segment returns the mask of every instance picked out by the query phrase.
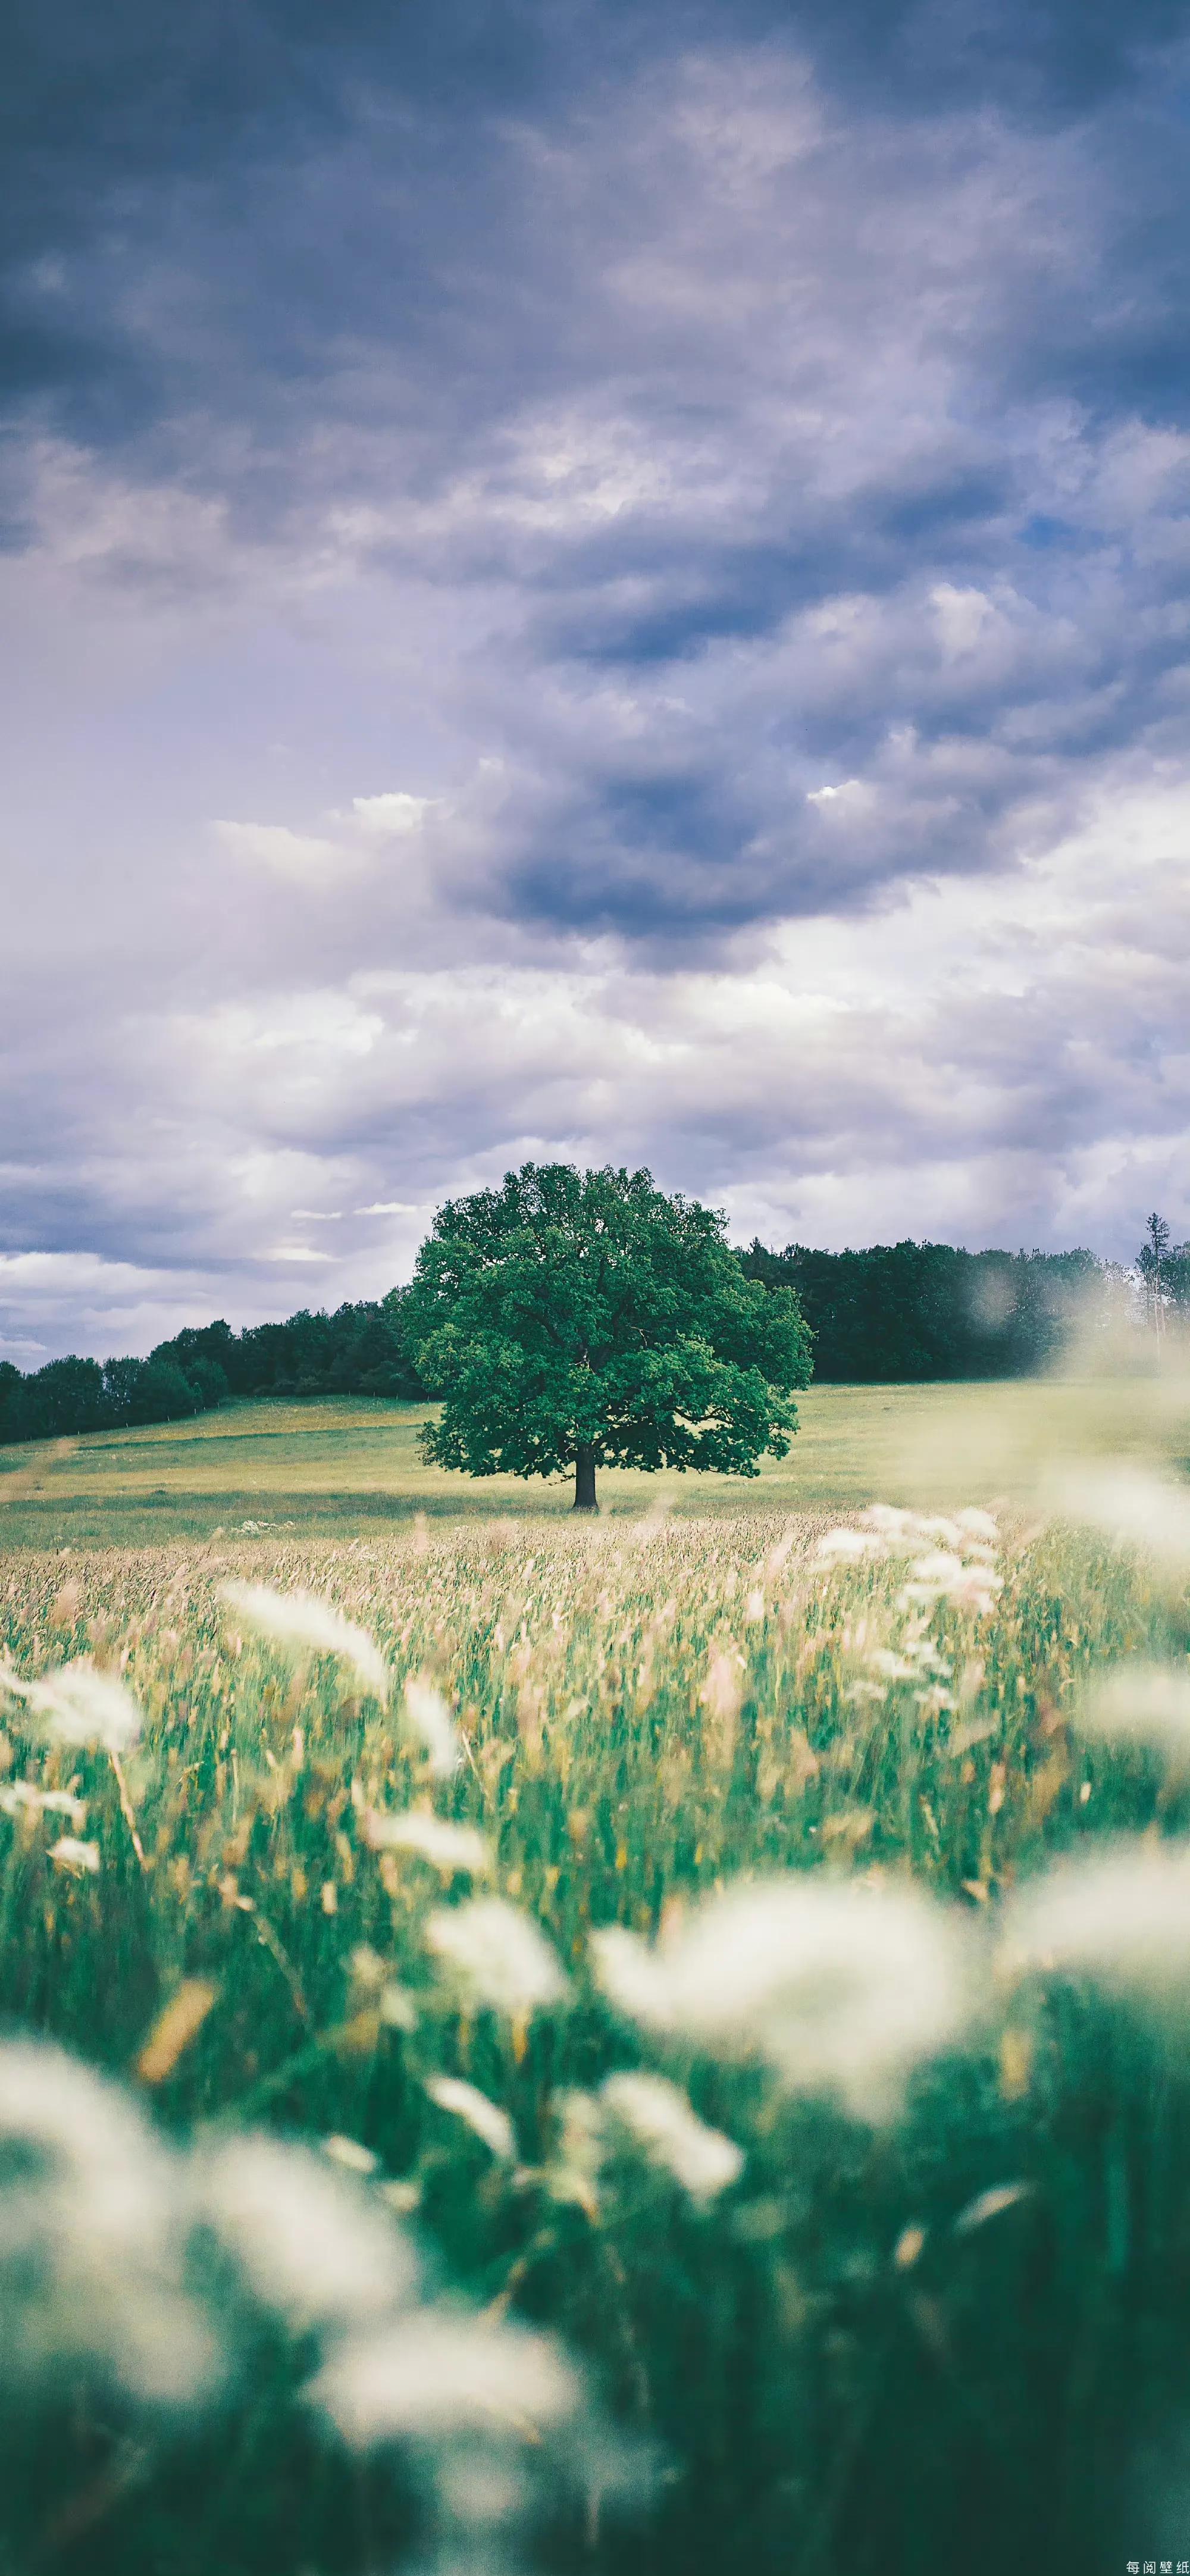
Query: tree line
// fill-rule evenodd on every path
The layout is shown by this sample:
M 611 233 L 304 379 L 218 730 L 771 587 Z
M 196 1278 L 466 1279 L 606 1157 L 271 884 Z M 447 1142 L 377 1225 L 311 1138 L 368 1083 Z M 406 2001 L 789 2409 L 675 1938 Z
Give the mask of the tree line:
M 407 1354 L 400 1318 L 404 1292 L 395 1289 L 381 1301 L 345 1303 L 332 1313 L 303 1310 L 288 1319 L 233 1331 L 224 1320 L 185 1330 L 156 1346 L 145 1359 L 114 1358 L 104 1362 L 73 1356 L 58 1359 L 27 1375 L 0 1361 L 0 1442 L 12 1443 L 184 1418 L 209 1410 L 231 1396 L 311 1397 L 350 1394 L 416 1399 L 426 1392 Z
M 942 1244 L 909 1241 L 830 1254 L 794 1243 L 777 1253 L 756 1242 L 741 1256 L 745 1274 L 769 1286 L 793 1288 L 814 1341 L 814 1377 L 821 1383 L 869 1383 L 1014 1377 L 1034 1374 L 1054 1356 L 1088 1297 L 1110 1297 L 1124 1290 L 1124 1274 L 1083 1248 L 1056 1254 L 987 1250 L 975 1253 Z
M 1174 1244 L 1169 1223 L 1155 1210 L 1146 1222 L 1145 1240 L 1137 1257 L 1136 1266 L 1141 1282 L 1147 1322 L 1160 1335 L 1163 1331 L 1170 1311 L 1190 1313 L 1190 1243 Z
M 1145 1319 L 1159 1332 L 1171 1311 L 1190 1312 L 1190 1244 L 1174 1245 L 1166 1220 L 1152 1216 L 1132 1274 L 1083 1248 L 1061 1253 L 980 1251 L 912 1240 L 832 1253 L 793 1243 L 778 1251 L 756 1241 L 732 1256 L 746 1280 L 769 1290 L 790 1290 L 812 1340 L 814 1378 L 827 1384 L 1030 1376 L 1053 1358 L 1077 1313 L 1096 1301 L 1103 1311 L 1127 1305 L 1137 1285 Z M 229 1397 L 364 1395 L 419 1401 L 430 1392 L 413 1359 L 425 1327 L 410 1305 L 412 1290 L 394 1288 L 381 1301 L 345 1302 L 332 1313 L 302 1309 L 291 1318 L 234 1331 L 224 1320 L 184 1330 L 140 1359 L 62 1357 L 29 1374 L 0 1361 L 0 1443 L 13 1443 L 184 1418 L 212 1408 Z

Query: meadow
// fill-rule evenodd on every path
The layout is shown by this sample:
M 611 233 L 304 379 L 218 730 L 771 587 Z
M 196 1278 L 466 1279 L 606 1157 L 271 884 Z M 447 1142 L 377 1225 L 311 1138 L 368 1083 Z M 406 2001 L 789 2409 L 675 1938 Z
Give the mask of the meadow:
M 249 1536 L 260 1530 L 336 1540 L 380 1533 L 421 1513 L 431 1520 L 566 1519 L 571 1484 L 500 1477 L 477 1483 L 427 1464 L 418 1455 L 418 1430 L 429 1408 L 376 1399 L 339 1398 L 324 1401 L 248 1400 L 187 1420 L 31 1447 L 0 1445 L 0 1548 L 99 1547 Z M 1055 1450 L 1190 1457 L 1190 1411 L 1180 1385 L 1110 1380 L 1097 1371 L 1040 1386 L 1035 1381 L 811 1387 L 798 1396 L 799 1430 L 788 1458 L 762 1460 L 757 1478 L 602 1471 L 601 1508 L 606 1517 L 636 1516 L 659 1503 L 681 1516 L 842 1512 L 888 1494 L 930 1508 L 967 1502 L 974 1492 L 1025 1501 L 1035 1490 L 1038 1458 Z
M 0 1568 L 0 2006 L 0 2286 L 6 2511 L 0 2564 L 158 2576 L 361 2576 L 383 2570 L 626 2569 L 636 2576 L 935 2569 L 1096 2571 L 1190 2557 L 1190 1717 L 1183 1489 L 1135 1459 L 1184 1447 L 1182 1397 L 997 1388 L 1022 1409 L 1008 1428 L 983 1389 L 811 1390 L 795 1455 L 749 1487 L 607 1477 L 603 1518 L 575 1526 L 558 1496 L 484 1495 L 417 1466 L 397 1408 L 245 1408 L 37 1463 L 18 1453 Z M 1088 1494 L 1104 1457 L 1127 1449 L 1114 1528 L 1035 1508 L 1026 1489 L 1056 1419 L 1081 1425 Z M 150 1483 L 164 1485 L 169 1535 L 140 1538 Z
M 93 1435 L 40 1449 L 0 1448 L 0 1538 L 6 1546 L 143 1544 L 165 1539 L 245 1534 L 244 1523 L 283 1524 L 296 1534 L 337 1539 L 375 1533 L 420 1513 L 437 1520 L 563 1517 L 573 1500 L 569 1487 L 502 1476 L 477 1485 L 422 1461 L 417 1435 L 428 1408 L 376 1399 L 338 1398 L 325 1401 L 241 1401 L 188 1421 Z M 831 1509 L 865 1497 L 865 1481 L 898 1454 L 907 1429 L 930 1416 L 932 1399 L 953 1391 L 905 1387 L 816 1389 L 799 1399 L 801 1422 L 794 1458 L 765 1461 L 754 1484 L 719 1476 L 654 1478 L 624 1470 L 601 1478 L 602 1510 L 611 1515 L 640 1514 L 661 1490 L 669 1507 L 702 1515 L 757 1507 L 771 1511 Z

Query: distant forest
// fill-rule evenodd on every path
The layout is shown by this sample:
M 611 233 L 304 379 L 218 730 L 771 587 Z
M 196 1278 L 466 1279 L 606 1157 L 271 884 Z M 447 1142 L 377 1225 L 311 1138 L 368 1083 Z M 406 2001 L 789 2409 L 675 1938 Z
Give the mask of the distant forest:
M 1057 1254 L 968 1250 L 914 1241 L 831 1254 L 794 1244 L 775 1252 L 756 1242 L 738 1255 L 746 1275 L 771 1286 L 793 1286 L 814 1336 L 814 1375 L 817 1382 L 891 1382 L 1024 1376 L 1037 1371 L 1053 1356 L 1076 1310 L 1089 1299 L 1105 1312 L 1132 1297 L 1136 1283 L 1158 1317 L 1165 1306 L 1190 1306 L 1190 1246 L 1173 1247 L 1165 1237 L 1132 1275 L 1083 1249 Z M 401 1331 L 404 1291 L 395 1288 L 384 1298 L 232 1331 L 225 1321 L 184 1330 L 142 1359 L 61 1358 L 27 1375 L 0 1361 L 0 1443 L 14 1443 L 183 1418 L 212 1408 L 230 1397 L 362 1395 L 417 1400 L 426 1397 Z
M 814 1336 L 814 1379 L 826 1383 L 874 1383 L 1014 1377 L 1033 1374 L 1054 1356 L 1076 1313 L 1089 1296 L 1113 1300 L 1126 1293 L 1125 1274 L 1083 1249 L 1057 1254 L 968 1250 L 910 1241 L 835 1254 L 794 1244 L 778 1254 L 755 1241 L 740 1257 L 745 1273 L 771 1287 L 792 1286 Z
M 33 1440 L 182 1418 L 209 1410 L 231 1396 L 311 1397 L 348 1394 L 416 1399 L 426 1393 L 405 1353 L 400 1327 L 401 1291 L 393 1290 L 383 1301 L 341 1305 L 334 1313 L 302 1311 L 286 1321 L 253 1326 L 235 1334 L 224 1320 L 184 1331 L 157 1346 L 146 1359 L 120 1358 L 103 1362 L 73 1356 L 59 1359 L 26 1376 L 8 1363 L 0 1363 L 0 1443 Z

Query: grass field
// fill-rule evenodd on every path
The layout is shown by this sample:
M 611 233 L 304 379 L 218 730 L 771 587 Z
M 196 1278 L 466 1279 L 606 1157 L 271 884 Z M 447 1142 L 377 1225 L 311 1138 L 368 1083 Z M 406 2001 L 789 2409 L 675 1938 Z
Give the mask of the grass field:
M 1133 2557 L 1190 2557 L 1190 1727 L 1187 1517 L 1176 1487 L 1151 1487 L 1169 1527 L 1139 1551 L 1022 1508 L 1039 1448 L 1182 1455 L 1181 1396 L 1076 1388 L 812 1390 L 796 1454 L 750 1488 L 678 1479 L 668 1520 L 650 1480 L 607 1477 L 602 1520 L 575 1526 L 560 1495 L 471 1490 L 416 1464 L 412 1414 L 387 1406 L 248 1407 L 40 1462 L 18 1452 L 0 1565 L 0 1908 L 0 2364 L 4 2566 L 115 2576 L 470 2576 L 536 2568 L 636 2576 L 908 2576 L 949 2567 L 1107 2576 Z M 932 1471 L 936 1502 L 1015 1505 L 930 1524 L 862 1511 Z M 1123 1710 L 1095 1725 L 1087 1693 L 1123 1665 Z
M 325 1402 L 241 1401 L 190 1421 L 94 1435 L 42 1448 L 0 1448 L 0 1547 L 134 1545 L 241 1533 L 246 1520 L 331 1539 L 363 1535 L 418 1514 L 455 1521 L 497 1515 L 563 1518 L 572 1500 L 569 1485 L 500 1477 L 478 1483 L 423 1463 L 416 1440 L 425 1409 L 376 1400 L 343 1398 Z M 786 1460 L 764 1460 L 757 1479 L 602 1472 L 601 1509 L 612 1515 L 637 1515 L 659 1499 L 679 1514 L 841 1512 L 879 1498 L 942 1507 L 986 1497 L 1022 1498 L 1030 1489 L 1039 1448 L 1091 1446 L 1117 1454 L 1137 1445 L 1190 1454 L 1190 1411 L 1184 1386 L 1158 1381 L 1138 1412 L 1137 1387 L 1077 1379 L 1039 1389 L 1033 1382 L 812 1388 L 798 1398 L 800 1429 Z

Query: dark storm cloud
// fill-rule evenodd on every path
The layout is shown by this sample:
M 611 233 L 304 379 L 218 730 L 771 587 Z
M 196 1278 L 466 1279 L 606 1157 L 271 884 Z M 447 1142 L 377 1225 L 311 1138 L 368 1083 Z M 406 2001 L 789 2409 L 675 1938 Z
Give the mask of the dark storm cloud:
M 292 99 L 284 116 L 224 118 L 253 148 L 164 189 L 150 238 L 119 234 L 76 253 L 93 313 L 107 312 L 158 384 L 158 414 L 127 423 L 141 474 L 219 501 L 232 539 L 300 548 L 329 520 L 359 522 L 355 556 L 401 592 L 412 578 L 459 603 L 494 590 L 506 601 L 499 652 L 455 669 L 451 716 L 460 744 L 504 761 L 508 782 L 485 866 L 470 851 L 458 900 L 508 918 L 684 945 L 787 913 L 861 902 L 904 872 L 994 864 L 1031 817 L 1070 815 L 1099 760 L 1161 728 L 1163 683 L 1185 651 L 1173 604 L 1185 503 L 1171 459 L 1162 491 L 1110 489 L 1113 438 L 1179 423 L 1187 389 L 1178 347 L 1187 235 L 1173 221 L 1184 131 L 1165 74 L 1099 48 L 1088 80 L 1058 79 L 1060 22 L 1043 21 L 1028 115 L 992 113 L 1000 76 L 974 21 L 966 40 L 989 93 L 972 112 L 938 24 L 906 15 L 886 39 L 916 61 L 934 43 L 938 79 L 878 93 L 860 82 L 857 37 L 846 111 L 786 44 L 674 55 L 693 18 L 650 21 L 651 53 L 609 13 L 620 46 L 587 66 L 588 20 L 510 20 L 502 59 L 403 54 L 395 27 L 379 50 L 348 20 L 335 114 Z M 990 588 L 1003 651 L 930 652 L 933 594 Z M 602 672 L 636 694 L 652 744 L 628 757 L 582 678 Z M 887 644 L 861 661 L 814 643 L 817 611 L 855 601 Z M 108 569 L 128 583 L 209 582 L 209 559 L 146 563 L 128 546 Z M 855 780 L 872 790 L 831 833 L 806 799 Z M 702 699 L 675 756 L 663 704 L 693 687 Z M 753 652 L 750 699 L 730 688 L 729 654 Z
M 0 259 L 10 300 L 3 378 L 10 400 L 40 394 L 56 418 L 108 440 L 147 424 L 169 388 L 170 371 L 121 307 L 117 276 L 173 223 L 200 227 L 214 199 L 232 233 L 221 278 L 233 354 L 241 261 L 258 286 L 250 327 L 264 356 L 303 374 L 323 356 L 309 345 L 334 315 L 384 328 L 373 299 L 387 281 L 393 336 L 414 332 L 445 283 L 432 272 L 442 247 L 458 288 L 458 251 L 515 290 L 516 264 L 474 217 L 486 187 L 500 204 L 500 147 L 511 119 L 535 119 L 547 128 L 587 92 L 634 81 L 687 48 L 767 44 L 809 56 L 821 81 L 863 112 L 916 122 L 976 106 L 1055 127 L 1129 100 L 1161 51 L 1186 31 L 1181 0 L 1072 0 L 1047 8 L 998 0 L 935 0 L 931 7 L 844 0 L 828 11 L 749 0 L 677 0 L 644 14 L 624 0 L 577 6 L 467 0 L 428 10 L 404 0 L 347 0 L 330 12 L 313 0 L 194 0 L 183 10 L 163 11 L 148 0 L 117 0 L 100 14 L 81 0 L 19 0 L 5 38 L 0 145 L 8 178 L 0 208 Z M 364 222 L 353 221 L 349 189 L 307 201 L 308 231 L 283 220 L 295 168 L 331 151 L 337 139 L 383 187 Z M 1163 374 L 1177 366 L 1161 317 L 1135 302 L 1107 339 Z M 1152 121 L 1132 143 L 1144 155 L 1147 185 L 1133 227 L 1133 252 L 1168 264 L 1169 239 L 1156 232 Z M 272 238 L 274 272 L 251 232 L 264 216 Z M 1176 173 L 1179 136 L 1169 132 L 1163 151 Z

